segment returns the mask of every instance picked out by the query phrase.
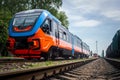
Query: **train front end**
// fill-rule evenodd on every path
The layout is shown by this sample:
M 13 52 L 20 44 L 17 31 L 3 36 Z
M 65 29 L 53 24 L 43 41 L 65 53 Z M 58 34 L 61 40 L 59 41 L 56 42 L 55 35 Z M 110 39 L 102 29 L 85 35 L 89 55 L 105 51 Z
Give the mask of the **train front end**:
M 43 23 L 45 16 L 46 15 L 42 13 L 42 10 L 38 10 L 36 9 L 34 10 L 29 10 L 16 13 L 12 19 L 9 26 L 9 36 L 7 44 L 7 47 L 9 51 L 10 52 L 14 55 L 19 56 L 17 57 L 30 58 L 40 58 L 41 51 L 40 50 L 40 39 L 41 39 L 40 35 L 42 34 L 40 29 L 40 25 Z

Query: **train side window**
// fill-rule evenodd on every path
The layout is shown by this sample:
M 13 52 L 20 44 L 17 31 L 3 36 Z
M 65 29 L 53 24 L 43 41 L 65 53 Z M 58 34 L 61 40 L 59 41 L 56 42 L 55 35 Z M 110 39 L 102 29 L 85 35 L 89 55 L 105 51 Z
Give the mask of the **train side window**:
M 70 41 L 70 35 L 68 33 L 67 39 L 69 43 Z
M 63 32 L 63 39 L 66 40 L 67 40 L 67 37 L 66 32 Z
M 53 34 L 55 37 L 58 37 L 58 25 L 53 19 L 52 22 Z
M 74 41 L 74 45 L 78 46 L 77 45 L 77 41 L 75 37 Z
M 68 40 L 71 44 L 72 40 L 71 42 L 72 37 L 71 39 L 72 35 L 70 34 L 69 33 Z
M 59 36 L 61 40 L 63 38 L 62 31 L 63 30 L 59 29 Z
M 42 26 L 43 33 L 44 32 L 48 34 L 50 34 L 51 30 L 52 32 L 51 25 L 51 20 L 50 19 L 46 19 Z

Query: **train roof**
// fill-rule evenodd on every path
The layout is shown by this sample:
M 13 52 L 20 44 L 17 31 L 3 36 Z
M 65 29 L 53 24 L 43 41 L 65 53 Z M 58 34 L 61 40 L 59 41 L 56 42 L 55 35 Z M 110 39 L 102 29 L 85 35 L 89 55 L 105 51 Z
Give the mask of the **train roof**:
M 61 22 L 49 12 L 47 10 L 41 9 L 34 9 L 30 10 L 27 10 L 16 13 L 15 16 L 26 15 L 33 15 L 31 14 L 35 15 L 39 15 L 43 12 L 51 18 L 53 18 L 57 23 L 61 24 Z
M 33 10 L 29 10 L 21 11 L 15 14 L 16 15 L 26 14 L 31 13 L 40 13 L 45 10 L 41 9 L 31 9 Z
M 86 47 L 90 47 L 84 42 L 83 41 L 83 45 L 88 46 Z
M 75 37 L 81 41 L 83 40 L 81 39 L 76 35 L 74 35 Z
M 117 33 L 120 37 L 120 28 L 117 32 Z
M 118 39 L 119 36 L 120 38 L 120 30 L 118 30 L 115 34 L 112 40 L 113 40 L 113 41 Z

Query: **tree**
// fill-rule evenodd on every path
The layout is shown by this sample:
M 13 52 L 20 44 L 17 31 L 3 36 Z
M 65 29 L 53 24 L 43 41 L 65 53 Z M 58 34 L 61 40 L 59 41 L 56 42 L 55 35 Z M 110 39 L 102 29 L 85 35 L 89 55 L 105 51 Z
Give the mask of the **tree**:
M 63 26 L 65 26 L 68 30 L 69 23 L 67 19 L 68 19 L 68 18 L 65 13 L 66 12 L 60 11 L 57 16 L 60 21 L 61 21 Z
M 31 9 L 38 8 L 45 9 L 49 11 L 50 12 L 61 21 L 63 26 L 65 26 L 68 30 L 69 21 L 68 23 L 67 17 L 65 13 L 66 12 L 60 11 L 59 13 L 58 9 L 62 6 L 62 0 L 31 0 L 33 1 L 29 2 L 29 5 L 33 5 L 31 7 Z
M 29 4 L 27 2 L 29 1 L 26 0 L 2 0 L 0 1 L 1 5 L 0 3 L 1 7 L 0 5 L 1 8 L 0 9 L 2 9 L 6 12 L 10 11 L 11 12 L 11 16 L 17 12 L 19 11 L 26 10 L 27 9 L 27 5 L 25 4 Z
M 50 12 L 61 21 L 63 25 L 64 25 L 67 29 L 69 24 L 67 18 L 67 17 L 65 13 L 66 12 L 59 12 L 58 10 L 62 5 L 62 0 L 0 0 L 0 14 L 4 16 L 0 16 L 1 21 L 2 20 L 4 19 L 5 21 L 3 22 L 7 22 L 8 24 L 8 22 L 13 15 L 17 12 L 29 9 L 44 9 L 49 11 Z
M 2 52 L 5 47 L 6 41 L 8 37 L 7 24 L 5 24 L 1 19 L 0 21 L 0 53 L 2 53 Z
M 1 19 L 0 21 L 0 36 L 1 34 L 0 39 L 0 43 L 5 43 L 7 38 L 8 33 L 7 28 L 7 24 L 5 24 Z
M 62 6 L 62 0 L 29 0 L 29 5 L 32 5 L 28 7 L 31 7 L 31 9 L 39 8 L 44 9 L 49 9 L 54 7 L 56 9 L 60 9 L 58 8 Z

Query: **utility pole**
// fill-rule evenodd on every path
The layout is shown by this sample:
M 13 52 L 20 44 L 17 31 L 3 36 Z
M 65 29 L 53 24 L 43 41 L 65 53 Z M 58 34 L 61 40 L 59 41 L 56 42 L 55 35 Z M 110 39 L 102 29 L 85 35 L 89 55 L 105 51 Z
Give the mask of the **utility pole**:
M 98 54 L 98 42 L 96 40 L 96 54 Z

